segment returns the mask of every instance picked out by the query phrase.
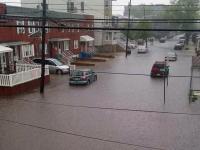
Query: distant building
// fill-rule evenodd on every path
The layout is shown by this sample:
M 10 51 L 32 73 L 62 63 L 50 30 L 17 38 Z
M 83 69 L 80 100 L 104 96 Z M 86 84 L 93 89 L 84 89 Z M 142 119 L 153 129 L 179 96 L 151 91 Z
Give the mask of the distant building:
M 42 16 L 42 10 L 36 9 L 19 7 L 11 6 L 6 6 L 3 4 L 1 4 L 0 16 L 5 18 L 4 20 L 2 17 L 0 24 L 3 25 L 32 25 L 37 27 L 32 28 L 26 28 L 22 27 L 10 28 L 8 27 L 0 28 L 0 44 L 13 48 L 13 56 L 18 60 L 23 60 L 28 58 L 37 57 L 41 56 L 41 28 L 36 26 L 42 26 L 42 21 L 36 18 Z M 90 30 L 69 29 L 65 29 L 47 28 L 46 31 L 46 44 L 45 53 L 47 57 L 57 57 L 57 55 L 61 55 L 64 53 L 78 54 L 81 51 L 88 51 L 94 49 L 94 32 Z M 46 25 L 49 26 L 73 27 L 94 27 L 93 16 L 89 15 L 81 14 L 74 14 L 52 11 L 47 11 L 47 17 L 52 18 L 57 18 L 72 17 L 77 20 L 59 20 L 53 19 L 48 20 Z M 91 19 L 88 21 L 80 21 L 77 19 Z
M 112 19 L 112 1 L 115 1 L 113 0 L 63 0 L 55 0 L 57 1 L 51 0 L 47 0 L 47 5 L 49 10 L 56 11 L 65 12 L 73 14 L 85 14 L 94 15 L 94 19 Z M 113 43 L 113 32 L 111 31 L 107 31 L 98 30 L 94 31 L 95 42 L 95 46 L 100 49 L 104 49 L 106 48 L 110 49 L 110 45 L 111 47 Z M 30 4 L 30 0 L 21 0 L 21 4 L 23 7 L 34 8 L 40 8 L 41 10 L 41 6 L 42 0 L 32 0 Z M 101 27 L 99 28 L 108 27 L 112 27 L 112 23 L 111 20 L 103 21 L 105 20 L 95 20 L 94 22 L 94 27 Z M 67 16 L 64 18 L 73 17 L 71 16 Z

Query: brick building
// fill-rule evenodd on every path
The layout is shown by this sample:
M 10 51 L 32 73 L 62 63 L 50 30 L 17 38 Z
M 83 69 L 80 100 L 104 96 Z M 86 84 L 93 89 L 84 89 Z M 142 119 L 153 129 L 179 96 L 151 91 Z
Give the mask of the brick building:
M 41 65 L 30 64 L 31 58 L 40 57 L 41 53 L 41 31 L 42 19 L 41 21 L 42 14 L 42 10 L 38 8 L 38 9 L 27 8 L 12 6 L 8 6 L 0 3 L 0 96 L 5 96 L 18 94 L 34 88 L 38 87 L 40 83 L 41 73 Z M 47 11 L 47 21 L 46 26 L 55 26 L 64 27 L 66 28 L 46 28 L 46 32 L 45 51 L 46 57 L 55 57 L 66 63 L 68 63 L 74 54 L 76 54 L 82 51 L 90 51 L 94 50 L 94 34 L 92 30 L 69 29 L 68 27 L 93 27 L 93 16 L 89 15 L 79 14 L 72 14 L 60 12 L 51 11 Z M 45 77 L 45 83 L 48 83 L 50 81 L 49 72 L 48 66 L 46 66 Z M 6 27 L 6 25 L 21 25 L 21 27 Z M 35 26 L 31 28 L 24 26 Z
M 76 54 L 82 51 L 90 51 L 94 49 L 94 34 L 92 30 L 68 29 L 66 29 L 67 27 L 93 27 L 94 22 L 93 21 L 93 16 L 91 15 L 77 14 L 73 14 L 61 12 L 51 11 L 47 11 L 47 17 L 48 17 L 46 26 L 60 26 L 65 28 L 65 29 L 47 28 L 46 31 L 46 45 L 45 51 L 46 57 L 58 57 L 58 54 L 60 57 L 65 56 L 62 58 L 69 62 L 70 57 L 66 57 L 66 56 Z M 8 57 L 14 59 L 10 59 L 10 61 L 14 60 L 19 61 L 25 60 L 29 58 L 35 57 L 39 57 L 41 54 L 41 28 L 37 27 L 33 28 L 17 27 L 9 28 L 11 27 L 0 27 L 0 44 L 4 46 L 11 47 L 14 51 Z M 38 9 L 18 7 L 14 6 L 7 6 L 4 4 L 0 4 L 0 25 L 26 25 L 41 26 L 42 20 L 37 18 L 42 16 L 42 11 L 39 7 Z M 4 55 L 0 53 L 0 64 L 5 63 Z

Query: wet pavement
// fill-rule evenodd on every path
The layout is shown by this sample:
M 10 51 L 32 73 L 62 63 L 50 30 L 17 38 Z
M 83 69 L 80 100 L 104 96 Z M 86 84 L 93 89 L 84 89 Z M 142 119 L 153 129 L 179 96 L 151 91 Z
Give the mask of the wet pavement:
M 131 55 L 126 58 L 124 53 L 118 53 L 115 59 L 111 59 L 106 62 L 98 63 L 93 69 L 98 72 L 108 72 L 98 74 L 98 81 L 88 86 L 68 86 L 68 75 L 58 76 L 55 75 L 51 76 L 51 83 L 45 87 L 45 95 L 40 95 L 37 88 L 35 91 L 8 99 L 5 98 L 0 100 L 0 150 L 19 150 L 23 149 L 32 150 L 64 150 L 68 149 L 73 150 L 148 150 L 156 149 L 173 150 L 200 150 L 200 101 L 190 104 L 188 98 L 190 78 L 170 77 L 168 87 L 166 87 L 166 103 L 164 106 L 163 93 L 163 79 L 152 79 L 148 76 L 114 75 L 110 73 L 149 74 L 153 63 L 158 60 L 163 60 L 167 53 L 174 48 L 175 41 L 169 41 L 162 44 L 156 42 L 150 49 L 149 53 L 145 54 L 137 54 L 135 49 Z M 186 76 L 190 75 L 191 60 L 192 51 L 177 51 L 178 57 L 178 61 L 174 62 L 170 62 L 170 75 L 181 75 Z M 200 89 L 200 79 L 195 79 L 193 86 Z M 196 75 L 200 75 L 198 71 Z

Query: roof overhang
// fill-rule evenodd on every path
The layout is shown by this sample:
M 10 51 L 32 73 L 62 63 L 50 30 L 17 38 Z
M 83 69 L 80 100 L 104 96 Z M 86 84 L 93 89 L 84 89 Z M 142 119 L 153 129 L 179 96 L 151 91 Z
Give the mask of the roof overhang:
M 0 45 L 5 46 L 13 46 L 26 45 L 31 43 L 29 42 L 18 41 L 16 42 L 12 42 L 0 43 Z
M 71 40 L 68 38 L 54 38 L 47 40 L 50 42 L 56 42 L 67 41 Z
M 94 41 L 94 38 L 90 36 L 86 35 L 82 36 L 80 36 L 80 40 L 81 42 L 85 42 Z
M 0 45 L 0 54 L 3 53 L 12 52 L 14 50 L 11 48 Z

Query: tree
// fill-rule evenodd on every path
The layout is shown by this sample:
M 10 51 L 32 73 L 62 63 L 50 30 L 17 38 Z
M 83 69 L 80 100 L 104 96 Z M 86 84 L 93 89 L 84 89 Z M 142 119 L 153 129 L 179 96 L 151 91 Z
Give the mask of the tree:
M 173 20 L 180 19 L 184 20 L 186 19 L 190 19 L 190 20 L 194 19 L 198 19 L 199 17 L 199 0 L 172 0 L 171 2 L 172 6 L 171 6 L 167 9 L 163 15 L 163 18 L 166 19 L 175 19 Z M 197 28 L 197 24 L 195 23 L 185 23 L 182 21 L 175 21 L 178 23 L 170 23 L 168 24 L 170 28 L 171 27 L 181 29 L 195 29 Z M 192 34 L 188 32 L 187 31 L 186 38 L 186 42 L 187 44 L 189 40 L 189 36 Z M 193 22 L 195 22 L 194 20 Z

